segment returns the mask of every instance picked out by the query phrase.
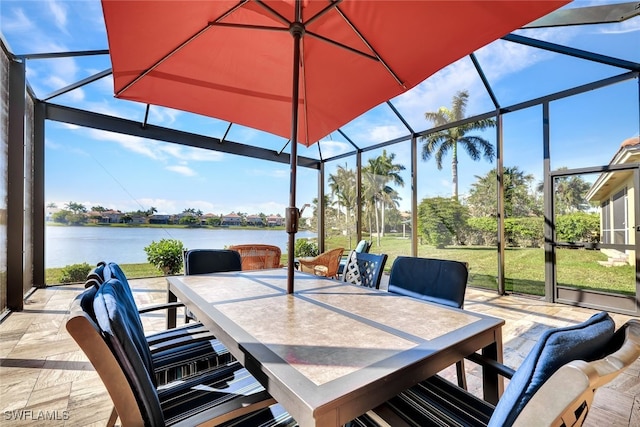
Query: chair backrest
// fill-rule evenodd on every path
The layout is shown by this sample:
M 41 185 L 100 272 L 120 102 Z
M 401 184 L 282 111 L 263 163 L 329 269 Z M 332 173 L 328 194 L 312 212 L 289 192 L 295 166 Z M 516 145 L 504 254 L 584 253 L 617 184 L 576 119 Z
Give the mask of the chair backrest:
M 259 244 L 243 244 L 241 245 L 233 245 L 229 247 L 230 250 L 234 250 L 239 253 L 241 258 L 242 270 L 250 270 L 276 268 L 280 268 L 281 250 L 279 247 L 273 245 Z
M 615 324 L 612 318 L 605 311 L 594 315 L 586 321 L 579 324 L 545 331 L 514 374 L 495 408 L 488 425 L 492 427 L 505 426 L 512 426 L 515 420 L 546 381 L 564 365 L 575 360 L 583 360 L 589 362 L 603 357 L 610 348 L 610 344 L 614 335 Z M 563 393 L 563 388 L 554 391 L 553 395 L 559 395 Z M 569 388 L 570 384 L 562 386 Z
M 325 273 L 326 277 L 335 277 L 338 273 L 339 266 L 344 250 L 343 248 L 337 248 L 325 252 L 321 254 L 316 257 L 316 261 L 318 261 L 318 264 L 323 265 L 327 268 Z
M 100 286 L 95 295 L 93 306 L 98 325 L 113 354 L 120 364 L 133 390 L 144 419 L 148 425 L 164 425 L 164 417 L 156 389 L 155 377 L 152 356 L 145 337 L 144 330 L 138 326 L 140 320 L 137 307 L 131 302 L 124 285 L 115 277 L 106 281 Z
M 335 277 L 338 273 L 340 263 L 344 249 L 342 248 L 335 248 L 322 253 L 315 257 L 311 258 L 302 258 L 298 259 L 301 271 L 331 277 Z
M 102 336 L 99 328 L 89 313 L 82 308 L 82 300 L 87 298 L 86 294 L 91 293 L 95 294 L 98 288 L 90 288 L 72 302 L 70 310 L 70 315 L 66 323 L 66 328 L 70 335 L 76 342 L 92 364 L 100 377 L 111 398 L 120 418 L 122 425 L 133 426 L 144 426 L 144 420 L 134 393 L 121 366 Z M 92 306 L 94 296 L 89 296 L 89 305 Z
M 618 330 L 610 342 L 603 358 L 590 362 L 582 360 L 575 360 L 563 366 L 546 381 L 533 396 L 513 424 L 522 426 L 533 425 L 582 425 L 587 415 L 597 388 L 609 382 L 636 361 L 640 356 L 640 319 L 631 319 Z
M 462 308 L 467 284 L 468 274 L 467 264 L 461 262 L 448 260 L 400 256 L 394 261 L 390 273 L 388 291 L 457 308 Z
M 349 283 L 372 288 L 379 289 L 383 271 L 387 258 L 387 254 L 380 254 L 358 253 L 354 250 L 349 255 L 348 261 L 343 272 L 343 281 Z
M 213 273 L 219 272 L 238 271 L 242 270 L 242 261 L 240 255 L 237 251 L 225 249 L 191 249 L 184 252 L 184 267 L 185 275 Z
M 368 253 L 372 244 L 372 242 L 365 240 L 360 240 L 354 250 L 358 253 Z

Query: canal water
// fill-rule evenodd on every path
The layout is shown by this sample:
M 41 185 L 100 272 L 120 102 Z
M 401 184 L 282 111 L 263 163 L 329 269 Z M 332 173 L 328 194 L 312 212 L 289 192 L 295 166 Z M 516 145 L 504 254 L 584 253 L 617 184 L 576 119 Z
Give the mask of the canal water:
M 243 230 L 239 229 L 206 229 L 114 227 L 62 226 L 47 226 L 45 232 L 45 268 L 62 267 L 67 265 L 86 262 L 93 265 L 100 261 L 112 261 L 122 264 L 147 262 L 145 248 L 149 243 L 163 239 L 179 239 L 187 249 L 210 248 L 223 248 L 236 244 L 258 243 L 278 246 L 286 254 L 288 235 L 284 230 L 258 229 Z M 296 233 L 296 238 L 316 238 L 316 233 L 306 231 Z

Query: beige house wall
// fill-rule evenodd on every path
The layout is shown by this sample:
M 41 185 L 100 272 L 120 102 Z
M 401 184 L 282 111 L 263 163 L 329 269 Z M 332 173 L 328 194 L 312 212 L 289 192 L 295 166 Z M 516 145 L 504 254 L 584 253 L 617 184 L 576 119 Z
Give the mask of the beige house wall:
M 627 189 L 627 226 L 628 244 L 635 245 L 635 226 L 640 224 L 636 224 L 635 211 L 635 198 L 634 175 L 630 174 L 628 178 L 619 185 L 611 189 L 607 196 L 610 197 L 625 188 Z M 636 260 L 635 250 L 626 250 L 625 253 L 628 257 L 628 262 L 631 266 L 636 264 L 635 260 Z M 609 214 L 610 221 L 613 217 L 613 203 L 609 203 L 608 207 L 610 215 Z M 600 215 L 600 224 L 601 230 L 604 230 L 603 215 Z

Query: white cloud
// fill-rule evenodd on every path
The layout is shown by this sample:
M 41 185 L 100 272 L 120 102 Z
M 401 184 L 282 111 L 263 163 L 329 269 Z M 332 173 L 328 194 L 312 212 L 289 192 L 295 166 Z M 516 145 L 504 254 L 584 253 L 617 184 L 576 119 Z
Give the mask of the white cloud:
M 10 33 L 16 31 L 32 32 L 36 27 L 32 20 L 30 20 L 24 10 L 17 7 L 12 9 L 12 17 L 9 19 L 3 20 L 2 24 L 3 32 Z M 9 7 L 6 4 L 5 7 Z
M 401 126 L 385 125 L 379 126 L 373 126 L 369 131 L 367 139 L 373 142 L 384 142 L 407 134 L 408 130 Z
M 86 129 L 91 138 L 100 141 L 108 141 L 117 143 L 127 150 L 147 157 L 155 160 L 167 163 L 173 161 L 178 161 L 184 163 L 180 166 L 171 166 L 170 170 L 188 176 L 193 176 L 197 174 L 186 165 L 188 161 L 210 162 L 224 161 L 224 153 L 208 150 L 184 146 L 177 144 L 165 143 L 128 135 L 94 129 Z
M 149 110 L 150 119 L 149 121 L 153 123 L 160 123 L 166 127 L 176 122 L 176 120 L 183 112 L 174 109 L 158 106 L 152 105 Z
M 177 159 L 185 161 L 201 161 L 206 162 L 211 161 L 215 162 L 224 160 L 224 153 L 220 152 L 175 144 L 162 144 L 162 150 L 169 155 Z
M 186 176 L 195 176 L 196 172 L 192 169 L 189 167 L 185 165 L 176 165 L 172 166 L 167 166 L 166 169 L 173 172 Z
M 604 27 L 599 31 L 604 34 L 618 34 L 629 33 L 633 32 L 640 31 L 640 19 L 635 18 L 619 23 L 613 24 L 609 26 Z
M 64 33 L 67 34 L 67 10 L 64 4 L 55 0 L 49 0 L 47 3 L 48 9 L 52 16 L 56 26 Z
M 352 150 L 353 148 L 349 143 L 344 142 L 331 139 L 327 139 L 319 142 L 322 155 L 323 158 L 329 158 L 343 153 L 349 150 Z M 313 146 L 308 148 L 316 150 L 319 148 L 314 144 Z

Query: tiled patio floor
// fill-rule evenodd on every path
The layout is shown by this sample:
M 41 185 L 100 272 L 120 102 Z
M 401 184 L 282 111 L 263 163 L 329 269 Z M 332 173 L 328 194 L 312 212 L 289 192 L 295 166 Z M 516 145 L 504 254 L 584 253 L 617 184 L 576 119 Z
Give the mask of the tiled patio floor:
M 11 314 L 0 326 L 0 425 L 59 426 L 104 426 L 111 411 L 111 401 L 96 373 L 75 343 L 66 333 L 65 322 L 70 301 L 83 289 L 82 285 L 68 285 L 36 290 L 27 300 L 24 311 Z M 596 311 L 514 296 L 498 296 L 494 293 L 468 288 L 465 309 L 506 319 L 506 324 L 503 330 L 505 364 L 517 368 L 542 332 L 548 328 L 576 323 L 586 319 Z M 585 425 L 623 427 L 640 426 L 640 360 L 611 383 L 598 390 L 592 410 Z M 130 280 L 137 302 L 142 305 L 166 301 L 166 281 L 162 278 Z M 164 328 L 164 314 L 143 315 L 146 331 L 151 332 Z M 478 393 L 480 381 L 478 368 L 467 361 L 467 376 L 471 390 Z M 613 314 L 618 327 L 630 317 Z M 444 374 L 452 377 L 456 371 L 450 367 Z

